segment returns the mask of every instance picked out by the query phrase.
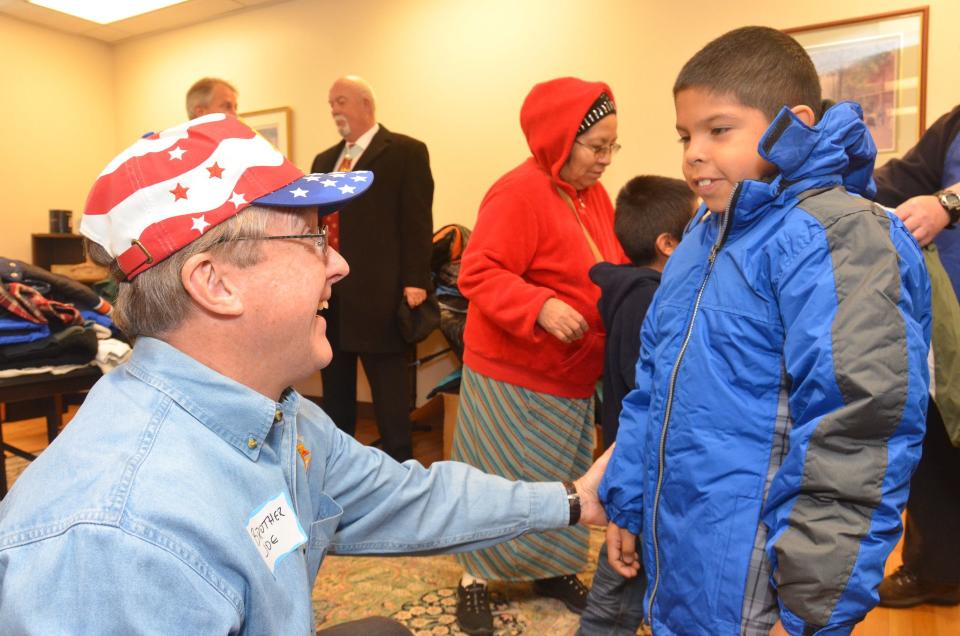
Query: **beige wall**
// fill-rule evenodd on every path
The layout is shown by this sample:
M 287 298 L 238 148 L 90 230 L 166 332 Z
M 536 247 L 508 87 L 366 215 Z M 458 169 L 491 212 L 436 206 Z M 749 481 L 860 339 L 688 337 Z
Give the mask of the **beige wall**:
M 334 78 L 345 73 L 363 74 L 378 91 L 380 120 L 389 127 L 424 139 L 430 148 L 436 183 L 435 225 L 457 221 L 471 226 L 482 194 L 495 178 L 525 157 L 527 151 L 517 122 L 520 103 L 533 82 L 567 74 L 608 81 L 617 95 L 624 149 L 603 180 L 612 194 L 632 175 L 642 172 L 679 174 L 679 153 L 673 128 L 672 81 L 685 60 L 708 40 L 729 29 L 751 23 L 783 28 L 916 6 L 916 0 L 848 0 L 844 3 L 746 0 L 667 2 L 662 1 L 596 0 L 590 3 L 568 0 L 403 0 L 355 0 L 348 5 L 324 0 L 296 0 L 120 45 L 115 49 L 119 138 L 132 140 L 143 131 L 173 123 L 183 116 L 182 95 L 193 79 L 205 74 L 222 75 L 239 86 L 241 111 L 290 105 L 294 113 L 294 162 L 307 170 L 314 154 L 337 140 L 326 106 L 327 89 Z M 954 0 L 931 0 L 928 117 L 930 121 L 960 100 L 955 75 L 960 43 L 950 26 L 960 24 L 960 4 Z
M 517 122 L 520 103 L 533 83 L 565 74 L 606 81 L 614 88 L 620 113 L 622 151 L 603 180 L 612 195 L 630 176 L 645 172 L 679 175 L 679 151 L 673 126 L 672 81 L 685 60 L 710 39 L 738 25 L 763 24 L 783 28 L 914 7 L 918 0 L 757 1 L 573 0 L 351 0 L 294 0 L 111 46 L 0 18 L 0 38 L 8 58 L 0 68 L 5 93 L 0 109 L 4 130 L 0 167 L 7 196 L 6 225 L 0 236 L 0 255 L 29 258 L 29 232 L 46 231 L 48 207 L 82 208 L 87 188 L 111 155 L 147 131 L 160 129 L 185 119 L 183 97 L 191 82 L 204 75 L 222 76 L 239 87 L 241 112 L 288 106 L 293 110 L 294 163 L 307 170 L 315 153 L 337 141 L 326 104 L 328 86 L 339 74 L 354 73 L 364 76 L 377 88 L 380 120 L 388 127 L 423 139 L 430 148 L 436 184 L 435 225 L 457 222 L 472 226 L 482 194 L 496 178 L 528 154 Z M 955 26 L 960 23 L 960 1 L 930 0 L 927 119 L 928 123 L 960 101 L 956 70 L 960 55 Z
M 681 6 L 666 1 L 598 0 L 588 5 L 574 0 L 491 0 L 481 3 L 464 0 L 354 0 L 349 6 L 326 0 L 293 0 L 113 46 L 0 17 L 0 38 L 9 57 L 0 69 L 5 96 L 0 105 L 5 134 L 0 161 L 7 198 L 7 224 L 0 236 L 0 254 L 29 259 L 29 234 L 47 228 L 46 210 L 57 207 L 81 210 L 88 186 L 111 155 L 143 133 L 183 119 L 183 95 L 192 81 L 203 75 L 222 75 L 239 86 L 242 111 L 289 106 L 294 112 L 294 161 L 305 170 L 316 152 L 337 141 L 326 107 L 327 87 L 337 75 L 353 72 L 366 76 L 378 90 L 380 119 L 389 127 L 424 139 L 430 147 L 437 188 L 434 221 L 472 224 L 478 202 L 493 179 L 525 157 L 526 147 L 518 126 L 518 106 L 534 81 L 567 74 L 610 82 L 618 98 L 623 149 L 604 180 L 611 194 L 632 175 L 642 172 L 679 173 L 670 86 L 683 61 L 709 39 L 733 27 L 753 23 L 785 27 L 911 7 L 915 0 L 848 0 L 844 3 L 729 0 L 725 2 L 689 0 Z M 960 43 L 950 26 L 960 24 L 960 4 L 954 0 L 930 0 L 931 16 L 927 114 L 929 122 L 960 100 L 954 69 L 960 58 Z
M 2 222 L 0 229 L 0 255 L 30 261 L 30 234 L 48 232 L 48 209 L 73 209 L 75 227 L 90 185 L 116 150 L 113 52 L 109 46 L 89 39 L 65 35 L 0 16 L 0 42 L 3 58 L 0 68 L 0 84 L 3 88 L 0 109 L 0 181 L 3 193 Z

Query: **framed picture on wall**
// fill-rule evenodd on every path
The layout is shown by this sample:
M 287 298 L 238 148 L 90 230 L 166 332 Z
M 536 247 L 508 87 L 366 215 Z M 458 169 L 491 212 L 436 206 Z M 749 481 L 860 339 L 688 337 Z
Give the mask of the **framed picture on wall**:
M 784 30 L 798 40 L 812 58 L 820 77 L 824 98 L 835 101 L 850 100 L 860 103 L 864 111 L 864 117 L 878 148 L 878 165 L 892 157 L 901 155 L 915 144 L 925 129 L 925 110 L 928 7 L 911 9 L 798 27 Z
M 292 109 L 288 107 L 262 110 L 239 114 L 240 118 L 248 125 L 259 133 L 281 151 L 286 157 L 292 161 Z

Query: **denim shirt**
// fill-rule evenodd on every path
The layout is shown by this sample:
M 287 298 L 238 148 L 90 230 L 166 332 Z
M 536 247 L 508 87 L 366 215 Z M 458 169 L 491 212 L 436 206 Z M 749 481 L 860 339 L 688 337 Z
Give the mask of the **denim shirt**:
M 424 554 L 481 548 L 528 532 L 565 526 L 570 512 L 560 483 L 521 483 L 490 476 L 458 462 L 437 462 L 428 470 L 413 460 L 402 464 L 340 432 L 317 406 L 290 389 L 276 402 L 216 372 L 160 340 L 140 338 L 129 362 L 99 380 L 68 427 L 20 478 L 0 506 L 0 623 L 6 633 L 314 634 L 311 589 L 325 554 Z M 303 531 L 303 541 L 279 541 L 285 553 L 271 568 L 263 557 L 262 532 L 275 518 L 264 505 L 281 499 L 275 515 Z

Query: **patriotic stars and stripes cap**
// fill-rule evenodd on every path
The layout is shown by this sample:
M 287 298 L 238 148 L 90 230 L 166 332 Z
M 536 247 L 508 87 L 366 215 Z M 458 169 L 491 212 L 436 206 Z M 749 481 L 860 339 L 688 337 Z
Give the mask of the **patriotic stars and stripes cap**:
M 111 161 L 97 179 L 88 197 L 80 227 L 80 233 L 106 249 L 128 281 L 199 237 L 208 229 L 232 217 L 251 204 L 279 207 L 318 207 L 320 216 L 336 211 L 348 201 L 366 191 L 373 182 L 373 174 L 368 171 L 306 175 L 285 158 L 273 145 L 241 121 L 218 113 L 204 116 L 163 131 L 146 135 Z

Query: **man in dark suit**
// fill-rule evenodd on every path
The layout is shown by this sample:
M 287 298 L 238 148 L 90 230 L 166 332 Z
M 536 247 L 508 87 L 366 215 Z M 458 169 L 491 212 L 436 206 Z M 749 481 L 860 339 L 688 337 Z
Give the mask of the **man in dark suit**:
M 397 311 L 401 301 L 414 308 L 425 300 L 430 282 L 433 183 L 427 148 L 421 141 L 389 131 L 376 121 L 374 93 L 369 85 L 359 77 L 349 76 L 336 80 L 328 93 L 331 112 L 342 141 L 316 156 L 311 172 L 329 172 L 337 170 L 371 170 L 375 181 L 365 196 L 347 205 L 341 217 L 327 220 L 330 244 L 350 262 L 351 274 L 335 288 L 327 312 L 328 336 L 334 351 L 333 362 L 322 371 L 324 408 L 339 428 L 350 434 L 355 434 L 357 359 L 361 360 L 370 385 L 376 418 L 385 451 L 400 462 L 412 457 L 411 427 L 409 416 L 408 344 L 401 337 L 397 322 Z

